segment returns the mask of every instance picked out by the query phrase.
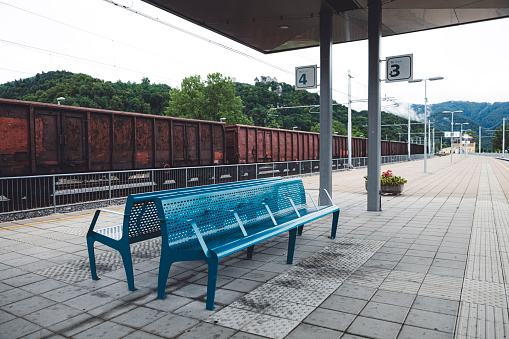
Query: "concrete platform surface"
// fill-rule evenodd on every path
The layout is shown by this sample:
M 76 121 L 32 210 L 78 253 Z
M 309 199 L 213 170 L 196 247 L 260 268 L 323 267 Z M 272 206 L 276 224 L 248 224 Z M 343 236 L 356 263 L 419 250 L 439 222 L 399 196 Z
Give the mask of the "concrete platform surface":
M 59 214 L 39 218 L 0 223 L 0 338 L 312 338 L 509 338 L 509 162 L 473 155 L 461 159 L 456 154 L 451 165 L 449 156 L 428 160 L 428 173 L 423 173 L 423 161 L 387 165 L 382 168 L 409 179 L 401 196 L 382 196 L 382 212 L 366 212 L 365 169 L 333 173 L 333 200 L 341 209 L 337 239 L 329 240 L 331 217 L 306 225 L 302 236 L 298 237 L 294 265 L 285 264 L 287 236 L 281 236 L 256 246 L 253 260 L 247 260 L 243 252 L 224 258 L 220 263 L 215 311 L 205 311 L 207 268 L 204 262 L 177 263 L 172 266 L 167 284 L 167 300 L 157 300 L 156 291 L 161 239 L 154 239 L 132 245 L 137 291 L 128 291 L 123 265 L 117 252 L 101 245 L 95 246 L 100 281 L 91 280 L 85 236 L 94 211 Z M 100 224 L 105 226 L 122 222 L 117 215 L 101 215 Z M 303 177 L 306 188 L 318 188 L 319 176 Z

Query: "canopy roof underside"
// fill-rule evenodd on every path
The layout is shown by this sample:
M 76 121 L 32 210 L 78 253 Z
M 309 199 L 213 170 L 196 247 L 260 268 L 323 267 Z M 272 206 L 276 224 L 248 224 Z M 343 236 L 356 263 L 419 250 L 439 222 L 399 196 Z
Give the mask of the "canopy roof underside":
M 315 46 L 319 46 L 319 18 L 321 9 L 333 11 L 333 43 L 340 43 L 368 39 L 368 0 L 205 0 L 143 0 L 146 2 L 264 53 L 271 53 Z M 382 5 L 382 35 L 387 36 L 495 19 L 509 17 L 509 0 L 383 0 Z

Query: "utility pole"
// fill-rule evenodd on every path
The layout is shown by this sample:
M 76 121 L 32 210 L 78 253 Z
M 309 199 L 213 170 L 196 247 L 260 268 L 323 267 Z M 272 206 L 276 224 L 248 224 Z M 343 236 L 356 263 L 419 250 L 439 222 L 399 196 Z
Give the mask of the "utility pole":
M 504 116 L 503 121 L 503 129 L 502 138 L 503 136 L 502 141 L 503 139 L 502 145 L 502 149 L 503 155 L 501 156 L 505 157 L 505 119 L 506 119 Z
M 352 156 L 351 152 L 352 148 L 352 130 L 351 109 L 351 102 L 352 104 L 351 95 L 351 78 L 352 78 L 350 69 L 349 71 L 348 69 L 348 127 L 347 125 L 348 131 L 348 167 L 352 169 Z
M 479 126 L 479 155 L 480 155 L 482 151 L 480 150 L 482 150 L 481 145 L 481 126 Z
M 410 112 L 409 108 L 411 107 L 408 107 L 408 142 L 408 161 L 412 160 L 411 159 L 411 127 L 410 116 Z

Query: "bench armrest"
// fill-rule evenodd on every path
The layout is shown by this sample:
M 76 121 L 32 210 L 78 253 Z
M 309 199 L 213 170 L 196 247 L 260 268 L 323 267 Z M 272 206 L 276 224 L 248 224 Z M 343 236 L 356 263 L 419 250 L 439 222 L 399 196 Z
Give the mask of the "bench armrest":
M 100 209 L 96 211 L 100 211 L 110 213 L 116 214 L 120 215 L 125 216 L 125 213 L 120 213 L 122 212 L 113 211 L 104 209 Z
M 104 209 L 97 209 L 95 213 L 91 223 L 88 231 L 87 234 L 88 235 L 93 231 L 97 222 L 99 216 L 101 212 L 104 212 L 116 214 L 124 216 L 126 214 L 115 211 L 112 211 Z
M 317 191 L 323 190 L 325 192 L 331 203 L 331 205 L 335 205 L 334 204 L 330 195 L 326 189 L 324 188 L 321 188 L 317 189 L 308 189 L 304 191 L 319 190 Z M 312 200 L 314 204 L 314 200 L 312 198 Z M 315 205 L 316 207 L 316 204 Z
M 208 258 L 212 257 L 211 256 L 208 248 L 201 233 L 198 228 L 196 222 L 193 220 L 189 220 L 194 231 L 201 246 L 205 256 Z

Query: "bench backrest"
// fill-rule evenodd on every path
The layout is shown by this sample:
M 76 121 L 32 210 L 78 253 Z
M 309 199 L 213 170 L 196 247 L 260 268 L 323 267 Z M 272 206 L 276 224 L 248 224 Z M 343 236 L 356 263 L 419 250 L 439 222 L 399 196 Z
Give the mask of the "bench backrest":
M 268 182 L 253 186 L 232 188 L 228 190 L 200 193 L 200 194 L 170 198 L 157 198 L 156 203 L 161 223 L 161 231 L 163 239 L 163 246 L 168 246 L 170 250 L 175 249 L 189 249 L 198 247 L 198 237 L 193 228 L 193 222 L 209 246 L 213 246 L 221 243 L 225 235 L 237 235 L 242 238 L 242 231 L 233 211 L 235 211 L 249 234 L 249 226 L 262 223 L 268 227 L 274 226 L 271 217 L 264 204 L 268 206 L 275 218 L 295 213 L 292 204 L 287 197 L 291 197 L 295 204 L 299 206 L 306 203 L 302 179 L 290 179 L 288 180 Z
M 201 193 L 225 190 L 232 188 L 243 187 L 248 187 L 274 181 L 281 181 L 281 178 L 270 178 L 228 183 L 215 184 L 211 185 L 185 188 L 155 192 L 136 194 L 131 195 L 127 198 L 123 229 L 123 234 L 127 234 L 130 239 L 142 239 L 154 234 L 159 234 L 160 230 L 160 225 L 155 204 L 154 202 L 156 198 L 167 197 L 175 197 L 184 196 Z

